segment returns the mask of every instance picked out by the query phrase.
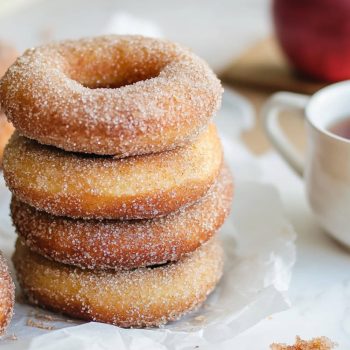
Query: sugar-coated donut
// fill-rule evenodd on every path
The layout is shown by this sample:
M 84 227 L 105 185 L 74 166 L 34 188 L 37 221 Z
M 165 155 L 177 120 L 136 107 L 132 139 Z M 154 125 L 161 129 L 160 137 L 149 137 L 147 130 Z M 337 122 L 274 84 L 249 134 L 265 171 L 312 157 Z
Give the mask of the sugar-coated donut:
M 24 239 L 27 246 L 32 250 L 48 258 L 59 262 L 91 269 L 129 269 L 146 266 L 161 264 L 171 261 L 177 261 L 184 255 L 195 250 L 204 242 L 211 238 L 220 227 L 229 213 L 233 191 L 231 174 L 227 167 L 224 166 L 217 181 L 202 199 L 190 206 L 183 208 L 178 211 L 157 219 L 125 221 L 113 220 L 80 220 L 54 216 L 38 210 L 13 198 L 11 205 L 11 215 L 18 235 Z
M 96 156 L 66 152 L 54 147 L 45 146 L 15 133 L 5 149 L 3 164 L 4 176 L 8 186 L 18 199 L 39 209 L 55 215 L 84 218 L 136 219 L 157 217 L 167 214 L 197 200 L 205 194 L 217 177 L 222 163 L 222 150 L 215 126 L 211 125 L 195 142 L 184 147 L 161 153 L 118 159 L 108 156 Z
M 124 327 L 133 327 L 156 326 L 178 318 L 185 313 L 199 306 L 213 289 L 222 275 L 223 261 L 223 251 L 216 239 L 212 239 L 180 261 L 153 268 L 142 268 L 134 270 L 112 271 L 92 271 L 54 262 L 30 251 L 22 242 L 18 241 L 13 259 L 20 285 L 31 303 L 78 318 L 109 323 Z
M 70 151 L 107 155 L 129 156 L 164 151 L 185 144 L 205 127 L 220 105 L 222 92 L 221 84 L 205 62 L 181 46 L 164 40 L 134 36 L 122 36 L 113 35 L 87 39 L 59 42 L 26 51 L 8 71 L 0 83 L 0 101 L 9 119 L 21 134 L 45 144 L 52 145 Z
M 13 314 L 14 302 L 14 291 L 15 287 L 11 277 L 9 273 L 7 265 L 0 252 L 0 336 L 3 334 L 11 319 Z

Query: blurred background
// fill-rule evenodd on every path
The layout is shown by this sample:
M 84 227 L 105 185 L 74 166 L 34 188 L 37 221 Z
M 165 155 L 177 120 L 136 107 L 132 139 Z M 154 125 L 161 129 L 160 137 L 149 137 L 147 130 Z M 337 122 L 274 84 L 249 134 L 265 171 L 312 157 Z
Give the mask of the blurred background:
M 263 38 L 271 32 L 269 4 L 269 0 L 221 0 L 217 1 L 207 0 L 181 0 L 177 1 L 161 0 L 149 0 L 145 1 L 129 0 L 59 0 L 0 0 L 0 38 L 11 42 L 21 51 L 26 48 L 50 40 L 96 35 L 111 32 L 145 32 L 145 34 L 159 34 L 171 40 L 177 41 L 191 47 L 194 51 L 207 60 L 216 71 L 223 69 L 230 61 L 236 55 L 251 43 Z

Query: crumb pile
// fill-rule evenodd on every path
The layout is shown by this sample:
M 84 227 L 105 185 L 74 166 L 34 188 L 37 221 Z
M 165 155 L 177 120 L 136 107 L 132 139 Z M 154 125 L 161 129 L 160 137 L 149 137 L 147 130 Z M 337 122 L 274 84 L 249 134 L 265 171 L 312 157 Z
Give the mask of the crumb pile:
M 294 345 L 279 344 L 275 343 L 270 346 L 271 350 L 331 350 L 335 348 L 336 344 L 326 337 L 320 337 L 314 338 L 310 340 L 303 340 L 298 336 L 297 335 L 296 340 L 296 341 Z
M 231 173 L 224 163 L 220 140 L 211 119 L 220 104 L 222 89 L 220 83 L 205 62 L 183 47 L 166 41 L 135 36 L 106 36 L 96 38 L 56 43 L 29 50 L 11 67 L 0 83 L 0 100 L 17 130 L 6 148 L 4 156 L 4 177 L 12 193 L 11 214 L 18 238 L 13 259 L 20 285 L 31 303 L 78 318 L 109 323 L 124 327 L 147 327 L 165 324 L 200 306 L 219 282 L 223 269 L 223 251 L 216 234 L 229 214 L 233 193 Z

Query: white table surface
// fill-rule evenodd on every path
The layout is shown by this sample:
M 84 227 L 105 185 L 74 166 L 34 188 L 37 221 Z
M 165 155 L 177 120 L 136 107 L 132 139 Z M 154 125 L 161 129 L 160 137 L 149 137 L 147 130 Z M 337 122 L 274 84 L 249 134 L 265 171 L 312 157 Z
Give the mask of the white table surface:
M 44 32 L 49 33 L 52 39 L 81 37 L 100 33 L 113 12 L 117 11 L 128 12 L 138 17 L 154 21 L 161 29 L 165 37 L 186 44 L 209 62 L 214 69 L 218 71 L 235 56 L 254 42 L 268 35 L 271 31 L 269 16 L 269 0 L 197 0 L 164 1 L 159 0 L 139 1 L 134 0 L 122 1 L 118 0 L 92 1 L 79 0 L 43 1 L 38 0 L 22 7 L 8 6 L 2 12 L 0 4 L 0 38 L 6 38 L 16 44 L 20 50 L 39 43 Z M 305 198 L 302 181 L 288 169 L 273 151 L 260 159 L 265 181 L 275 184 L 280 191 L 287 213 L 298 234 L 297 247 L 297 262 L 295 266 L 289 294 L 292 301 L 292 308 L 261 322 L 232 341 L 222 345 L 222 349 L 266 349 L 272 341 L 293 341 L 296 334 L 305 337 L 326 335 L 339 343 L 339 349 L 348 349 L 350 345 L 350 290 L 346 283 L 350 276 L 350 255 L 348 251 L 326 235 L 315 223 Z

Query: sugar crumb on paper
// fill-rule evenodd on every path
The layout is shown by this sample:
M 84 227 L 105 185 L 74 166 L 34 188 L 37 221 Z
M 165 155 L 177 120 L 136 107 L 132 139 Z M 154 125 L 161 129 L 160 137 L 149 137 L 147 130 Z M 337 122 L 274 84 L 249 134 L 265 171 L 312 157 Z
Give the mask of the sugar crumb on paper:
M 36 321 L 32 319 L 28 319 L 26 323 L 27 326 L 36 328 L 46 330 L 54 330 L 55 328 L 54 326 L 45 324 L 44 322 L 40 321 Z
M 278 344 L 276 343 L 271 344 L 270 349 L 273 350 L 330 350 L 335 348 L 336 344 L 326 337 L 323 336 L 321 337 L 314 338 L 310 340 L 303 340 L 298 336 L 297 335 L 295 345 Z

